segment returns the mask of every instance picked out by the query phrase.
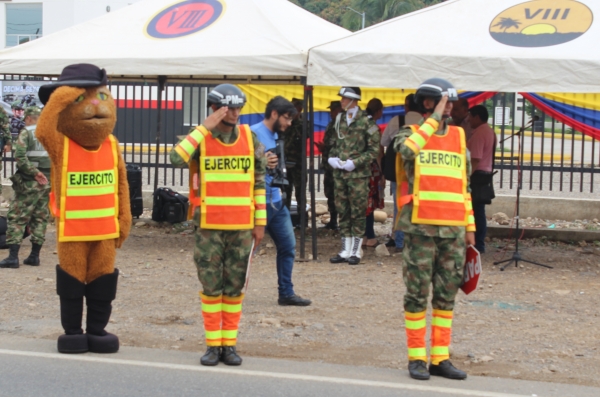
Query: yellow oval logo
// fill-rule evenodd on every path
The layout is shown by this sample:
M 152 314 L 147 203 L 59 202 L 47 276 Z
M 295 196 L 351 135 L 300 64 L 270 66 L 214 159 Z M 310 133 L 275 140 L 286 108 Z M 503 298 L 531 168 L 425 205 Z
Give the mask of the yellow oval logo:
M 489 31 L 492 37 L 502 44 L 519 47 L 546 47 L 565 43 L 573 40 L 581 36 L 590 28 L 593 21 L 593 14 L 587 6 L 575 0 L 535 0 L 519 4 L 505 10 L 496 16 L 490 25 Z

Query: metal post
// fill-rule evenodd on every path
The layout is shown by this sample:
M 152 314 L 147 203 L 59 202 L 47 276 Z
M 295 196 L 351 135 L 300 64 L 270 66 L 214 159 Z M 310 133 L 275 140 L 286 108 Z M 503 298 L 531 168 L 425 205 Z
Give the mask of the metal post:
M 167 77 L 163 75 L 158 76 L 158 95 L 157 104 L 158 112 L 157 121 L 156 144 L 155 162 L 154 185 L 154 191 L 156 191 L 158 187 L 158 179 L 159 157 L 159 153 L 161 136 L 162 118 L 162 93 L 165 87 Z
M 301 167 L 300 200 L 297 204 L 297 208 L 300 220 L 300 250 L 299 261 L 306 261 L 305 253 L 306 231 L 306 172 L 307 167 L 306 156 L 306 143 L 308 128 L 308 122 L 306 112 L 308 108 L 308 96 L 306 86 L 304 86 L 303 104 L 303 108 L 305 111 L 302 118 L 301 158 L 300 164 L 295 165 Z M 305 84 L 305 78 L 303 78 L 302 83 Z M 311 214 L 314 209 L 311 207 Z
M 357 11 L 350 7 L 345 7 L 348 9 L 360 15 L 361 15 L 362 19 L 362 25 L 361 30 L 365 28 L 365 20 L 366 12 L 363 11 L 362 13 Z
M 309 170 L 310 168 L 309 176 L 310 174 L 309 184 L 311 204 L 311 221 L 312 243 L 313 260 L 317 260 L 318 251 L 317 246 L 316 200 L 314 173 L 315 175 L 314 154 L 314 103 L 313 86 L 305 86 L 305 93 L 308 89 L 309 101 L 309 112 L 310 120 L 308 132 L 310 133 L 309 137 L 310 147 L 309 154 L 310 152 L 310 163 Z

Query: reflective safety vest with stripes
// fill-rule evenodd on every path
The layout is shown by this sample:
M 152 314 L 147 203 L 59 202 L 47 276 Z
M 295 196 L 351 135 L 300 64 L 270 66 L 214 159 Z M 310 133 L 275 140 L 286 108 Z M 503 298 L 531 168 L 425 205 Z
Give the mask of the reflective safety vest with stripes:
M 199 175 L 200 183 L 200 197 L 192 197 L 192 203 L 200 208 L 200 227 L 204 229 L 227 230 L 235 230 L 252 229 L 255 224 L 254 179 L 255 161 L 252 133 L 248 125 L 238 125 L 239 134 L 235 142 L 226 144 L 217 139 L 206 129 L 201 129 L 203 137 L 200 143 Z M 196 193 L 193 185 L 189 192 Z M 260 211 L 267 212 L 261 208 Z
M 34 167 L 38 168 L 38 170 L 48 177 L 50 176 L 50 169 L 51 165 L 49 157 L 47 152 L 40 142 L 36 139 L 35 132 L 36 126 L 32 125 L 24 128 L 27 130 L 29 144 L 28 145 L 26 155 L 28 159 Z
M 53 192 L 50 198 L 50 207 L 55 216 L 59 216 L 58 231 L 58 242 L 89 241 L 94 241 L 119 238 L 118 209 L 118 168 L 119 154 L 116 140 L 111 134 L 102 144 L 98 150 L 92 151 L 85 149 L 65 136 L 62 172 L 61 187 L 60 208 L 56 209 L 56 202 Z
M 412 222 L 416 224 L 426 224 L 442 226 L 468 226 L 472 211 L 471 195 L 467 191 L 467 169 L 465 133 L 461 127 L 449 126 L 446 134 L 442 135 L 433 134 L 415 158 L 415 170 L 413 190 L 413 194 L 408 194 L 408 184 L 405 176 L 399 180 L 398 187 L 399 198 L 398 203 L 399 207 L 413 201 Z M 420 126 L 412 125 L 410 127 L 414 134 Z M 397 159 L 397 171 L 401 168 L 398 164 L 401 159 Z

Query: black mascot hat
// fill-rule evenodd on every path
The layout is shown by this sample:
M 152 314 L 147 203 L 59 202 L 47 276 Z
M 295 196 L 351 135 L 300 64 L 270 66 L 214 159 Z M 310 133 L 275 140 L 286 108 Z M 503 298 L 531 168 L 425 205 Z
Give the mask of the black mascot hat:
M 108 81 L 106 71 L 94 65 L 82 63 L 66 66 L 63 70 L 58 80 L 49 84 L 41 86 L 38 93 L 40 101 L 45 105 L 49 99 L 54 90 L 62 86 L 81 87 L 92 87 L 96 86 L 107 85 Z

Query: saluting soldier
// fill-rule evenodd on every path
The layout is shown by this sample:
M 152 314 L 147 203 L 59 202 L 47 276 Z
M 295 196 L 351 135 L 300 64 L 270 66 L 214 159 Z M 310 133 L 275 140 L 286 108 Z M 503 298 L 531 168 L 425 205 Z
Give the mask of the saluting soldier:
M 450 114 L 453 102 L 458 100 L 457 90 L 447 81 L 437 77 L 423 82 L 416 91 L 415 100 L 425 121 L 420 125 L 406 126 L 399 131 L 392 144 L 396 153 L 396 175 L 399 212 L 396 229 L 404 231 L 403 276 L 406 287 L 404 303 L 410 377 L 425 381 L 432 375 L 455 379 L 466 379 L 466 373 L 454 367 L 449 358 L 449 352 L 455 297 L 461 284 L 466 252 L 466 244 L 474 244 L 474 233 L 475 229 L 469 185 L 471 170 L 470 156 L 466 147 L 465 132 L 461 127 L 448 125 L 446 121 Z M 427 369 L 426 319 L 427 301 L 431 284 L 433 288 L 431 334 L 430 365 Z
M 23 118 L 24 118 L 24 107 L 20 101 L 14 101 L 11 105 L 11 107 L 13 114 L 10 118 L 10 133 L 13 140 L 16 140 L 20 132 L 25 126 Z
M 5 109 L 0 108 L 0 172 L 3 168 L 3 163 L 2 158 L 3 154 L 7 153 L 11 150 L 12 144 L 12 136 L 10 132 L 10 122 L 8 114 L 3 110 Z M 0 180 L 0 196 L 2 196 L 2 188 L 1 177 Z M 4 201 L 4 197 L 0 197 L 0 201 Z
M 170 155 L 171 163 L 179 168 L 189 165 L 191 175 L 190 200 L 194 207 L 195 243 L 194 260 L 203 290 L 200 294 L 207 349 L 200 361 L 202 365 L 215 366 L 220 361 L 227 365 L 241 365 L 242 359 L 236 352 L 237 336 L 249 260 L 253 246 L 258 246 L 263 237 L 267 218 L 265 190 L 265 178 L 267 164 L 263 146 L 248 125 L 237 125 L 241 109 L 246 101 L 245 95 L 237 86 L 221 83 L 208 94 L 208 101 L 213 111 L 199 126 L 192 129 L 188 135 L 173 148 Z

